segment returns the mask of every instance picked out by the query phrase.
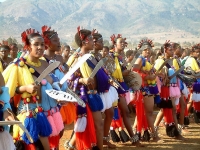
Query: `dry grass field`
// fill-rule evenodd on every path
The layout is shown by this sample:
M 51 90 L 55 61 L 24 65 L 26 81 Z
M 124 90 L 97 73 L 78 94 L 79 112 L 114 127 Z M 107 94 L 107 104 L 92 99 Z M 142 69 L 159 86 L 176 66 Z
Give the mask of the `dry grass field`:
M 163 143 L 158 143 L 160 144 L 153 142 L 142 142 L 142 144 L 146 147 L 135 148 L 137 147 L 131 146 L 131 143 L 117 143 L 117 147 L 116 150 L 129 150 L 134 149 L 147 150 L 154 150 L 158 149 L 163 150 L 171 149 L 176 150 L 200 150 L 200 124 L 198 124 L 194 123 L 194 119 L 192 118 L 190 118 L 190 124 L 188 128 L 189 134 L 183 135 L 185 137 L 185 141 L 181 141 L 176 139 L 170 138 L 165 134 L 165 127 L 161 127 L 159 128 L 159 132 L 161 139 L 165 142 Z M 65 141 L 65 140 L 69 139 L 73 129 L 73 125 L 69 125 L 65 127 L 65 131 L 63 136 L 60 141 L 60 150 L 65 150 L 64 146 L 63 145 Z M 131 123 L 135 122 L 134 121 L 134 117 L 131 117 Z M 109 148 L 105 148 L 103 149 L 107 149 Z

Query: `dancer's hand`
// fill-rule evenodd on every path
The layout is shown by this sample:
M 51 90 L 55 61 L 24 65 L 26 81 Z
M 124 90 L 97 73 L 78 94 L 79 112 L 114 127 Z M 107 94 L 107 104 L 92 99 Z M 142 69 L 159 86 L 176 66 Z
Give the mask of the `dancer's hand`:
M 82 78 L 81 82 L 86 85 L 89 85 L 94 83 L 94 79 L 92 78 Z
M 29 84 L 31 85 L 27 85 L 26 88 L 26 92 L 30 93 L 31 94 L 35 93 L 35 91 L 36 93 L 39 88 L 39 86 L 34 84 Z
M 6 122 L 7 121 L 15 121 L 14 117 L 13 117 L 6 109 L 3 114 L 3 116 Z

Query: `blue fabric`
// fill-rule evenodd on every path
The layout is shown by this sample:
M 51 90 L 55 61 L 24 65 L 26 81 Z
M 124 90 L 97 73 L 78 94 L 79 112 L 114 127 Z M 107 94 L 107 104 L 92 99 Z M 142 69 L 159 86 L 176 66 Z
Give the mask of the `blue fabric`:
M 182 91 L 184 88 L 183 82 L 180 80 L 180 90 Z
M 38 130 L 37 125 L 35 118 L 31 117 L 32 118 L 27 117 L 24 121 L 24 125 L 29 132 L 34 142 L 35 142 L 39 139 L 38 132 L 39 134 Z M 23 133 L 22 137 L 23 141 L 27 144 L 30 144 L 30 142 L 27 137 L 25 133 Z
M 142 66 L 144 67 L 146 64 L 146 60 L 143 56 L 139 55 L 141 56 L 137 57 L 142 59 Z
M 101 111 L 103 108 L 103 104 L 102 100 L 98 94 L 89 94 L 87 95 L 88 101 L 88 103 L 92 112 Z
M 58 77 L 59 81 L 64 77 L 64 73 L 62 72 L 58 69 L 56 69 L 55 72 L 55 76 Z M 67 82 L 64 82 L 62 85 L 61 90 L 65 92 L 68 87 Z
M 157 104 L 159 104 L 161 101 L 160 95 L 155 95 L 154 99 L 154 103 Z
M 9 103 L 10 97 L 8 90 L 9 90 L 8 87 L 1 87 L 1 88 L 3 92 L 4 93 L 0 94 L 0 100 L 1 100 L 5 103 Z
M 42 112 L 38 112 L 36 116 L 37 121 L 36 119 L 38 131 L 40 136 L 44 137 L 48 137 L 52 132 L 52 129 L 50 124 L 48 120 L 47 119 L 46 115 Z
M 117 90 L 118 94 L 125 94 L 129 89 L 125 82 L 119 82 L 119 84 L 123 87 L 125 91 L 123 91 L 119 86 Z
M 174 69 L 170 68 L 169 67 L 168 74 L 169 76 L 173 75 L 175 73 Z M 176 76 L 174 77 L 170 80 L 170 83 L 177 83 L 177 79 Z
M 119 118 L 119 112 L 118 107 L 114 107 L 114 114 L 113 118 L 114 120 L 118 120 Z
M 56 107 L 57 105 L 57 104 L 56 100 L 55 100 L 47 95 L 45 91 L 46 90 L 52 89 L 52 85 L 51 87 L 50 83 L 47 82 L 47 84 L 42 86 L 41 89 L 42 100 L 41 105 L 44 110 L 44 111 L 48 111 L 48 110 L 52 108 L 50 107 Z
M 100 68 L 96 74 L 97 84 L 97 89 L 98 93 L 104 93 L 104 92 L 109 90 L 110 86 L 109 82 L 109 78 L 108 76 L 102 68 Z M 93 70 L 95 67 L 95 66 L 89 59 L 85 62 L 87 62 L 88 66 L 92 68 Z

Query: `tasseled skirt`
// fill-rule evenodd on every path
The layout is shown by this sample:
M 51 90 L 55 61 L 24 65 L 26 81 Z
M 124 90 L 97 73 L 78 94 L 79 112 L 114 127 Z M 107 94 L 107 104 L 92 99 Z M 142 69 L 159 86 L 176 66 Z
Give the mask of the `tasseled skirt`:
M 100 93 L 100 96 L 102 100 L 103 104 L 103 109 L 101 111 L 103 112 L 107 109 L 111 108 L 114 101 L 115 102 L 118 98 L 118 94 L 116 90 L 113 86 L 110 86 L 109 91 L 102 93 Z

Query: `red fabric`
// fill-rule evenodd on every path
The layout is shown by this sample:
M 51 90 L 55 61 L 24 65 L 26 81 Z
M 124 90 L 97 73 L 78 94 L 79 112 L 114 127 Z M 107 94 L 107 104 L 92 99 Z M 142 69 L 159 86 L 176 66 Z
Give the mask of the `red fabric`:
M 17 107 L 18 107 L 19 102 L 21 99 L 21 94 L 16 94 L 13 98 L 14 102 L 14 106 Z
M 140 86 L 144 87 L 145 86 L 144 82 L 144 78 L 148 75 L 146 74 L 145 74 L 139 71 L 137 71 L 140 75 L 142 79 L 142 85 Z
M 143 127 L 145 130 L 148 129 L 148 125 L 147 120 L 144 109 L 143 101 L 143 97 L 142 92 L 140 92 L 137 100 L 136 101 L 136 108 L 137 124 L 137 132 L 140 132 L 141 133 Z
M 25 150 L 36 150 L 35 146 L 33 145 L 35 144 L 24 144 L 25 146 Z
M 119 119 L 115 120 L 113 119 L 111 123 L 111 127 L 113 127 L 113 129 L 120 128 L 120 127 L 123 128 L 123 124 L 122 117 L 121 117 L 119 108 L 116 109 L 118 109 L 118 113 Z
M 91 145 L 96 144 L 97 140 L 96 142 L 96 135 L 94 125 L 94 123 L 91 111 L 88 105 L 86 105 L 87 113 L 87 124 L 86 128 L 84 132 L 76 132 L 76 148 L 79 150 L 90 149 L 91 147 Z
M 165 86 L 162 86 L 161 89 L 160 97 L 163 98 L 169 98 L 169 87 Z
M 60 112 L 64 123 L 68 125 L 72 123 L 72 121 L 73 123 L 75 119 L 76 121 L 76 108 L 74 104 L 73 103 L 69 103 L 61 107 Z
M 163 108 L 164 117 L 164 121 L 168 124 L 173 123 L 174 122 L 172 113 L 172 109 L 170 108 Z
M 59 147 L 59 143 L 60 135 L 58 134 L 59 135 L 55 136 L 48 137 L 49 142 L 51 150 L 53 148 L 58 148 Z
M 195 110 L 200 111 L 200 102 L 194 102 L 193 100 L 193 105 Z

